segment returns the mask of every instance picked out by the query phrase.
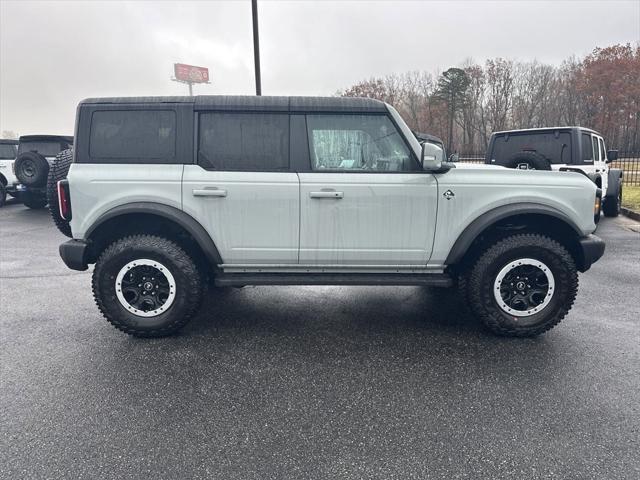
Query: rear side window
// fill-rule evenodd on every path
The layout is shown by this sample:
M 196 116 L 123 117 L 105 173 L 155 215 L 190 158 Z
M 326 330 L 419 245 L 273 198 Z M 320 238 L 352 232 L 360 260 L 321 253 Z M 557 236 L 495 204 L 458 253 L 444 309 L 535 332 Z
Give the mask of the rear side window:
M 92 116 L 89 150 L 90 157 L 97 159 L 135 159 L 162 160 L 167 161 L 175 158 L 176 130 L 176 116 L 174 111 L 166 110 L 127 110 L 117 111 L 95 111 Z
M 582 149 L 582 158 L 584 162 L 593 162 L 593 151 L 591 139 L 591 135 L 586 133 L 581 133 Z
M 596 161 L 600 160 L 599 154 L 598 139 L 594 136 L 592 136 L 593 154 L 595 162 Z
M 15 159 L 17 155 L 17 149 L 15 145 L 7 144 L 0 144 L 0 159 Z
M 289 115 L 276 113 L 201 113 L 199 118 L 198 164 L 208 170 L 254 171 L 278 171 L 289 170 Z

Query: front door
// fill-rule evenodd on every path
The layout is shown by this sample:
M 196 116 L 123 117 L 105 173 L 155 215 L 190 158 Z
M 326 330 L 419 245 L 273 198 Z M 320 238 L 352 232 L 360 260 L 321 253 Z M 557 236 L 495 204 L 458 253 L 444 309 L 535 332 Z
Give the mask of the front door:
M 198 122 L 198 165 L 185 165 L 183 179 L 183 210 L 202 224 L 212 238 L 225 265 L 294 264 L 298 262 L 299 209 L 299 184 L 297 174 L 289 171 L 289 115 L 285 113 L 272 113 L 200 112 Z
M 307 115 L 307 126 L 311 167 L 309 172 L 300 172 L 300 264 L 316 265 L 391 266 L 425 266 L 430 256 L 435 230 L 437 203 L 437 183 L 433 175 L 420 170 L 411 150 L 387 115 Z

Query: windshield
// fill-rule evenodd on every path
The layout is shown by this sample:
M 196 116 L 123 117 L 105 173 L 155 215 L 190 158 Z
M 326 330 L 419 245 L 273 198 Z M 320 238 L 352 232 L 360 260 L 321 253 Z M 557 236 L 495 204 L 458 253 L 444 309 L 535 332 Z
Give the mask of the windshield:
M 61 150 L 60 143 L 56 142 L 44 142 L 37 141 L 33 142 L 21 142 L 19 146 L 19 153 L 22 153 L 30 151 L 34 151 L 46 157 L 53 157 L 57 155 Z
M 17 149 L 15 145 L 7 144 L 0 144 L 0 159 L 15 159 L 16 155 Z

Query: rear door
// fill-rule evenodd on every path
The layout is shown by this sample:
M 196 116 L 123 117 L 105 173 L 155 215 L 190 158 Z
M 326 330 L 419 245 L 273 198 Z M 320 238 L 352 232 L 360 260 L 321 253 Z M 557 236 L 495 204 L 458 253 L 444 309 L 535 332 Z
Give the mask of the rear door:
M 269 264 L 293 264 L 298 262 L 299 206 L 299 184 L 297 175 L 289 169 L 289 117 L 287 113 L 202 111 L 197 114 L 197 164 L 185 166 L 183 180 L 183 210 L 201 223 L 213 239 L 225 264 L 244 265 Z
M 300 233 L 300 264 L 323 265 L 365 265 L 369 266 L 414 265 L 425 266 L 430 256 L 434 234 L 437 203 L 437 183 L 433 175 L 420 170 L 411 150 L 389 117 L 378 114 L 359 115 L 351 114 L 312 114 L 306 116 L 310 157 L 309 171 L 299 173 L 301 214 Z

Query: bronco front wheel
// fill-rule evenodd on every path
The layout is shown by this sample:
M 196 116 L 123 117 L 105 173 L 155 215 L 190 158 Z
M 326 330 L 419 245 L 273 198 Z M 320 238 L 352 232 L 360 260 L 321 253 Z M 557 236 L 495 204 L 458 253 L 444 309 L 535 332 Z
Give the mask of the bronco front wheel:
M 577 293 L 578 281 L 577 270 L 573 259 L 567 250 L 555 240 L 539 234 L 520 234 L 504 238 L 485 250 L 480 256 L 470 272 L 467 286 L 470 305 L 473 312 L 478 315 L 485 326 L 493 332 L 500 335 L 525 337 L 538 335 L 552 328 L 560 322 L 571 308 Z
M 186 324 L 196 312 L 202 300 L 203 287 L 200 274 L 192 258 L 177 244 L 165 238 L 148 235 L 136 235 L 119 240 L 109 246 L 98 259 L 93 274 L 93 292 L 98 307 L 110 323 L 120 330 L 131 335 L 143 337 L 155 337 L 169 335 L 176 332 Z

